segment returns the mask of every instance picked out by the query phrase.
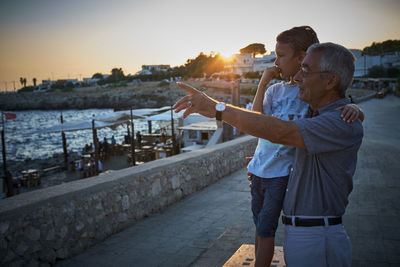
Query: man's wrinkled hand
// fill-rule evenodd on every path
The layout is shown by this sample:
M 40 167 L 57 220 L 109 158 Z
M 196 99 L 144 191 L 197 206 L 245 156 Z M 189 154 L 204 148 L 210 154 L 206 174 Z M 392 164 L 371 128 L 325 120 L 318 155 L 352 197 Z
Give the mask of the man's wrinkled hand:
M 181 88 L 188 92 L 190 94 L 183 97 L 175 103 L 173 107 L 177 113 L 182 110 L 185 110 L 183 117 L 184 118 L 193 113 L 198 113 L 204 116 L 211 118 L 215 117 L 216 113 L 215 106 L 218 102 L 195 88 L 189 85 L 179 82 L 175 83 Z

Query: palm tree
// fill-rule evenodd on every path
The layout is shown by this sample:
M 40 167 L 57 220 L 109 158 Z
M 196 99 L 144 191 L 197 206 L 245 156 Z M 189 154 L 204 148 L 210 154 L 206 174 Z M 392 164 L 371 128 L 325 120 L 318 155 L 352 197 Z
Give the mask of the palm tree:
M 37 79 L 35 78 L 33 78 L 33 83 L 35 88 L 36 86 Z
M 24 78 L 22 77 L 20 77 L 20 82 L 23 87 L 24 82 Z

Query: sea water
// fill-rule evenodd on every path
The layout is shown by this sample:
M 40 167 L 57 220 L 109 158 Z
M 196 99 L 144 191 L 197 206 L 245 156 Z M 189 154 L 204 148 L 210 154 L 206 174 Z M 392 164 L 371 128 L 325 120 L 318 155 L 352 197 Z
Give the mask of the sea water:
M 8 111 L 16 114 L 16 119 L 5 121 L 4 128 L 5 132 L 6 156 L 7 160 L 11 160 L 22 161 L 26 159 L 44 159 L 63 152 L 61 132 L 49 133 L 33 133 L 56 125 L 61 124 L 60 117 L 62 113 L 64 122 L 85 121 L 90 121 L 93 116 L 110 115 L 114 113 L 113 109 L 88 109 L 86 110 L 39 110 L 17 111 Z M 93 135 L 91 129 L 65 132 L 68 152 L 81 152 L 85 144 L 93 143 Z M 97 130 L 98 139 L 101 141 L 106 137 L 109 142 L 113 134 L 118 144 L 122 142 L 127 132 L 127 127 L 131 128 L 125 124 L 119 126 L 115 129 L 103 128 Z M 143 119 L 134 119 L 134 128 L 135 132 L 148 133 L 148 123 Z M 158 131 L 160 127 L 168 126 L 168 124 L 163 125 L 159 122 L 152 123 L 152 132 Z M 0 153 L 0 165 L 2 162 L 2 153 Z

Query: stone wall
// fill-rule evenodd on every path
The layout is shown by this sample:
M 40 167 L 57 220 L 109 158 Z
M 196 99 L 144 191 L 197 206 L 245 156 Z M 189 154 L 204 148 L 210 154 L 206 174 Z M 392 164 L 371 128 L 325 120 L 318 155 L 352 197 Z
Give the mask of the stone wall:
M 253 154 L 256 144 L 256 137 L 245 136 L 213 147 L 178 155 L 164 159 L 90 178 L 76 181 L 26 193 L 0 201 L 0 266 L 7 266 L 37 266 L 45 264 L 53 264 L 59 259 L 64 259 L 81 252 L 109 236 L 126 228 L 142 218 L 160 210 L 199 190 L 246 165 L 245 157 Z

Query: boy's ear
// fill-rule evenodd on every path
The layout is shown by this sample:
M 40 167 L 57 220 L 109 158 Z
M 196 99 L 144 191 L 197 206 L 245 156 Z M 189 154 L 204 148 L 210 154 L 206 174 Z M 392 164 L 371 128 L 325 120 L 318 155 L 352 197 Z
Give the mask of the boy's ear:
M 300 51 L 297 56 L 299 62 L 301 65 L 301 63 L 304 58 L 306 54 L 306 52 L 304 51 Z

